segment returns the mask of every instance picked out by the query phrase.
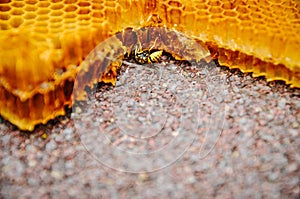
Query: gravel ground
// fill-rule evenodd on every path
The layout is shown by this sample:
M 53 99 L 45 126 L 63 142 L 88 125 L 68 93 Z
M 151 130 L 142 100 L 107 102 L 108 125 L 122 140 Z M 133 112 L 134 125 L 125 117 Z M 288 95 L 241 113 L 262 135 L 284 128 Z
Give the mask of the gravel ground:
M 65 116 L 37 127 L 33 133 L 22 132 L 4 120 L 0 119 L 0 138 L 1 198 L 156 198 L 299 198 L 300 140 L 300 90 L 289 88 L 281 82 L 268 83 L 262 78 L 252 78 L 250 74 L 242 74 L 237 70 L 232 70 L 212 64 L 177 62 L 164 58 L 164 62 L 146 66 L 140 66 L 133 63 L 125 63 L 116 86 L 100 85 L 90 93 L 89 101 L 79 103 Z

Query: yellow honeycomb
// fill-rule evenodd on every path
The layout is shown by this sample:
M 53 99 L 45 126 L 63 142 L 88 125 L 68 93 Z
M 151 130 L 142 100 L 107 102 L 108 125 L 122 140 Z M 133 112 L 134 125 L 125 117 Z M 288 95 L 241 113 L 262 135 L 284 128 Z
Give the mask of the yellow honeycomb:
M 32 130 L 36 124 L 45 123 L 59 115 L 65 114 L 64 106 L 71 105 L 73 84 L 80 65 L 92 49 L 107 38 L 130 27 L 136 29 L 146 26 L 160 26 L 178 30 L 200 42 L 204 42 L 213 54 L 218 55 L 220 63 L 233 68 L 239 68 L 243 71 L 250 72 L 257 76 L 264 75 L 269 80 L 283 80 L 295 87 L 300 87 L 300 58 L 299 54 L 300 44 L 300 5 L 298 0 L 170 0 L 164 1 L 154 0 L 15 0 L 0 0 L 0 114 L 21 129 Z M 107 76 L 113 71 L 113 78 L 102 77 L 102 81 L 115 82 L 115 68 L 105 72 Z

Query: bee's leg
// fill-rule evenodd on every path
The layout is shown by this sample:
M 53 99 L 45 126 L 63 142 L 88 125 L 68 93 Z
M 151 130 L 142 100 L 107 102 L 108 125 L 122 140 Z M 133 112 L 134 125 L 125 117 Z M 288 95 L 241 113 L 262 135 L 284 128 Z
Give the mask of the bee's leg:
M 159 38 L 157 36 L 156 38 L 153 45 L 150 47 L 149 51 L 150 51 L 155 47 L 157 39 Z
M 140 51 L 142 49 L 142 45 L 139 38 L 137 40 L 137 46 L 136 44 L 137 51 Z

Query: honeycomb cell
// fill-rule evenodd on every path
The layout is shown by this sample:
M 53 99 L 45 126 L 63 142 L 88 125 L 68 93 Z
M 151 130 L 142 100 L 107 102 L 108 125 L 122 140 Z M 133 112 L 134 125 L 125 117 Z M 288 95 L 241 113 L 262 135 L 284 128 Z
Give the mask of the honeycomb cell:
M 90 9 L 88 8 L 81 8 L 76 12 L 81 15 L 85 15 L 90 13 Z
M 204 3 L 199 3 L 201 4 L 197 4 L 195 7 L 197 8 L 195 9 L 204 10 L 208 9 L 208 5 Z
M 64 6 L 65 5 L 61 3 L 59 4 L 54 4 L 49 7 L 53 10 L 61 10 Z
M 54 16 L 53 17 L 57 16 L 61 16 L 65 13 L 63 11 L 59 10 L 55 10 L 50 12 L 50 16 Z
M 104 7 L 106 7 L 115 8 L 116 6 L 116 2 L 112 1 L 105 1 L 104 3 Z
M 256 12 L 252 12 L 254 13 L 250 13 L 252 14 L 250 15 L 252 19 L 255 19 L 259 21 L 261 19 L 263 19 L 263 14 Z
M 75 13 L 66 13 L 64 16 L 66 20 L 72 19 L 72 21 L 75 21 L 77 16 L 77 14 Z
M 0 21 L 0 30 L 8 30 L 9 29 L 9 25 L 6 23 L 4 23 Z
M 51 18 L 50 21 L 52 23 L 56 23 L 64 21 L 63 20 L 63 19 L 59 17 L 54 17 L 56 18 Z
M 33 26 L 35 23 L 35 21 L 33 20 L 25 20 L 24 22 L 24 26 Z
M 93 4 L 92 7 L 93 10 L 103 10 L 104 9 L 104 5 L 100 4 Z
M 219 25 L 219 24 L 224 22 L 221 20 L 224 20 L 223 17 L 222 13 L 218 13 L 220 14 L 214 14 L 214 15 L 210 17 L 212 23 L 213 22 L 217 22 L 215 23 L 213 24 L 215 25 Z
M 28 4 L 34 5 L 38 3 L 38 0 L 25 0 L 25 3 Z
M 256 0 L 248 0 L 247 3 L 247 4 L 252 6 L 259 7 L 258 5 L 258 1 Z
M 10 3 L 12 1 L 10 0 L 2 0 L 0 3 L 5 4 L 6 3 Z
M 12 9 L 10 13 L 13 15 L 23 15 L 24 13 L 25 12 L 21 9 L 17 9 L 15 8 L 13 9 Z
M 38 7 L 41 8 L 45 8 L 50 6 L 51 5 L 50 2 L 46 1 L 41 1 L 39 2 L 38 3 Z
M 168 4 L 169 6 L 174 8 L 178 8 L 182 7 L 182 4 L 180 2 L 176 1 L 169 1 Z
M 16 2 L 12 2 L 11 5 L 11 6 L 15 7 L 20 8 L 24 7 L 25 3 L 21 1 L 14 1 Z
M 24 9 L 26 10 L 24 11 L 32 11 L 33 12 L 37 10 L 38 8 L 36 6 L 32 5 L 25 5 Z
M 7 20 L 11 17 L 10 16 L 8 13 L 0 13 L 0 20 Z
M 269 7 L 270 6 L 270 2 L 268 1 L 261 1 L 259 5 L 260 6 L 265 7 Z M 283 0 L 283 2 L 284 2 L 284 1 Z
M 52 3 L 57 3 L 62 2 L 62 0 L 51 0 Z
M 196 4 L 208 4 L 209 1 L 207 0 L 198 0 Z
M 1 5 L 0 3 L 0 11 L 2 12 L 6 12 L 10 10 L 12 8 L 10 7 L 5 5 Z
M 283 1 L 282 0 L 281 5 L 286 8 L 290 8 L 294 7 L 294 6 L 293 2 L 289 1 Z M 268 3 L 267 1 L 268 5 L 270 5 L 269 2 Z
M 90 20 L 91 19 L 90 16 L 86 15 L 80 15 L 78 18 L 78 20 Z
M 229 2 L 224 2 L 222 6 L 221 7 L 226 10 L 231 10 L 235 8 L 235 5 L 233 3 Z
M 97 32 L 99 28 L 99 27 L 103 26 L 103 24 L 106 20 L 103 18 L 92 18 L 91 20 L 92 22 L 91 26 L 95 28 L 96 28 Z
M 52 11 L 46 8 L 42 8 L 38 10 L 37 13 L 39 15 L 47 15 Z
M 14 17 L 9 20 L 10 24 L 13 28 L 16 28 L 20 26 L 24 21 L 25 20 L 21 17 Z
M 206 4 L 208 5 L 216 7 L 221 7 L 221 1 L 217 0 L 214 0 L 210 1 Z
M 77 2 L 77 0 L 64 0 L 64 4 L 73 4 Z
M 37 21 L 36 24 L 36 26 L 41 27 L 47 27 L 48 26 L 48 22 L 46 21 Z
M 236 9 L 237 12 L 241 14 L 245 14 L 249 13 L 249 9 L 245 6 L 237 6 Z
M 72 12 L 76 11 L 78 7 L 75 5 L 67 5 L 64 9 L 65 12 Z
M 238 17 L 240 20 L 245 22 L 246 21 L 251 21 L 251 19 L 249 15 L 247 14 L 240 14 Z
M 78 5 L 80 7 L 89 7 L 91 5 L 90 2 L 79 2 Z
M 37 16 L 36 20 L 41 21 L 48 21 L 50 19 L 49 16 L 45 15 L 38 15 L 38 18 Z
M 237 15 L 238 14 L 234 11 L 228 10 L 226 10 L 223 12 L 224 16 L 232 17 L 236 17 Z
M 194 7 L 185 7 L 183 8 L 184 12 L 187 12 L 185 14 L 196 12 L 196 8 Z
M 33 19 L 37 17 L 37 14 L 28 12 L 28 14 L 27 12 L 24 16 L 25 19 Z
M 208 18 L 209 14 L 209 11 L 207 10 L 198 10 L 197 13 L 196 17 L 199 18 Z
M 214 7 L 210 7 L 209 10 L 209 11 L 214 13 L 217 14 L 224 12 L 223 11 L 223 9 L 222 8 L 213 6 Z
M 250 12 L 254 13 L 259 12 L 261 12 L 260 8 L 261 10 L 261 8 L 256 5 L 250 4 L 248 4 L 247 7 L 248 8 Z
M 62 29 L 61 31 L 62 25 L 62 23 L 53 23 L 49 25 L 49 28 L 54 31 L 51 32 L 56 32 L 60 31 L 61 33 Z
M 98 18 L 103 18 L 104 17 L 104 13 L 100 11 L 96 12 L 93 12 L 92 16 Z

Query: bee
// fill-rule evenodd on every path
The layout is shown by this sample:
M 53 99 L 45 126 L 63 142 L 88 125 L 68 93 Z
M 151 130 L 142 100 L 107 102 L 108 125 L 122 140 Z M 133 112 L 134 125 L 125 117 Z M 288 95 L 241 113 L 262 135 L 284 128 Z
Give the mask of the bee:
M 163 50 L 154 51 L 153 53 L 152 48 L 154 47 L 155 43 L 154 44 L 150 49 L 140 49 L 136 46 L 134 53 L 134 58 L 137 63 L 142 64 L 148 63 L 149 64 L 156 62 L 158 62 L 158 61 L 162 55 L 163 54 Z M 141 46 L 141 45 L 142 44 L 138 45 Z

